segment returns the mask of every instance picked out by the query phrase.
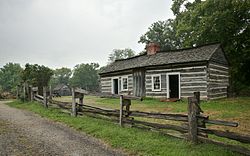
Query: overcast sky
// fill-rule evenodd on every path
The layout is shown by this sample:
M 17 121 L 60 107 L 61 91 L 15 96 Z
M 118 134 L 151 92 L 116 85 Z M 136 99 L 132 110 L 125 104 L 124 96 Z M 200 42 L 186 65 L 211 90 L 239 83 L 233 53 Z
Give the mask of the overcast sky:
M 172 13 L 170 9 L 172 2 L 171 0 L 0 0 L 0 67 L 9 62 L 13 62 L 20 63 L 23 67 L 24 63 L 41 64 L 54 68 L 67 67 L 73 68 L 77 64 L 95 62 L 101 65 L 106 65 L 109 55 L 113 49 L 131 48 L 138 53 L 143 50 L 145 45 L 138 43 L 139 37 L 146 32 L 149 26 L 154 22 L 161 20 L 165 20 L 173 17 Z

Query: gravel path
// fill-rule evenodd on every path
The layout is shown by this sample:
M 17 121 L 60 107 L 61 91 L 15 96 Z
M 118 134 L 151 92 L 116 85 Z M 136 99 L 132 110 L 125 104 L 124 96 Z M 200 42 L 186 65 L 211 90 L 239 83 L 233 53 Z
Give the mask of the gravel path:
M 82 156 L 80 155 L 103 156 L 122 155 L 120 151 L 115 151 L 106 146 L 98 140 L 83 133 L 77 131 L 61 124 L 50 121 L 40 117 L 34 113 L 23 110 L 12 108 L 4 104 L 6 102 L 0 101 L 0 156 L 13 155 L 37 155 L 35 156 L 44 155 L 63 155 Z

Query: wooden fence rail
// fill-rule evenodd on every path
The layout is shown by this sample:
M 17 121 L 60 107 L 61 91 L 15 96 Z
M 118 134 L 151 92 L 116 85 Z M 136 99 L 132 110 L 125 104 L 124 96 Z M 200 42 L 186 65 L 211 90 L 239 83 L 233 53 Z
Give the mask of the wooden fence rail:
M 72 98 L 73 103 L 69 102 L 64 102 L 52 100 L 53 99 L 43 100 L 49 98 L 46 96 L 34 95 L 34 100 L 35 100 L 41 103 L 45 106 L 44 102 L 48 101 L 49 102 L 48 106 L 54 106 L 65 110 L 69 113 L 75 111 L 73 115 L 86 115 L 91 117 L 104 119 L 118 123 L 122 126 L 125 124 L 144 129 L 149 130 L 156 130 L 160 132 L 164 132 L 161 130 L 173 130 L 179 132 L 188 138 L 192 142 L 196 144 L 200 142 L 204 142 L 211 143 L 225 147 L 245 155 L 250 155 L 250 150 L 244 147 L 237 145 L 230 145 L 225 143 L 212 140 L 208 138 L 208 134 L 217 136 L 238 141 L 242 143 L 249 144 L 250 142 L 250 136 L 227 131 L 224 131 L 207 128 L 207 124 L 211 124 L 234 127 L 238 127 L 238 123 L 234 122 L 218 120 L 213 120 L 209 119 L 209 116 L 205 116 L 201 113 L 203 112 L 199 104 L 199 93 L 195 93 L 194 97 L 190 97 L 188 101 L 188 114 L 155 113 L 130 110 L 131 103 L 131 99 L 138 100 L 142 100 L 141 98 L 137 97 L 128 96 L 106 95 L 102 97 L 109 98 L 120 98 L 120 109 L 110 109 L 92 106 L 83 104 L 83 99 L 78 103 Z M 167 122 L 162 123 L 148 122 L 152 120 L 144 120 L 145 118 L 149 118 L 163 120 L 171 120 L 176 122 L 180 124 L 165 123 Z

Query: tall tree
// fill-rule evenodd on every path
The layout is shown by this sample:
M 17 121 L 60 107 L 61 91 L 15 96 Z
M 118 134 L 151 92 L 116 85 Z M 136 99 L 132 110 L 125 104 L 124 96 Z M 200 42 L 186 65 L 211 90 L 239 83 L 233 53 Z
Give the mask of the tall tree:
M 115 62 L 113 61 L 120 59 L 124 59 L 132 57 L 136 54 L 135 53 L 132 49 L 128 48 L 124 48 L 126 49 L 114 49 L 113 51 L 109 56 L 109 61 L 108 59 L 109 63 Z
M 97 90 L 99 85 L 98 80 L 98 76 L 97 69 L 99 68 L 99 64 L 95 63 L 90 63 L 92 64 L 80 64 L 75 66 L 73 70 L 73 76 L 70 80 L 70 82 L 71 86 L 84 88 L 85 89 L 90 91 L 94 91 Z
M 0 69 L 0 84 L 1 88 L 3 91 L 14 92 L 16 90 L 16 86 L 20 84 L 21 80 L 21 74 L 23 70 L 20 65 L 21 64 L 13 63 L 8 63 L 1 68 Z
M 38 88 L 38 92 L 41 96 L 42 94 L 42 87 L 44 86 L 48 86 L 48 84 L 50 80 L 52 75 L 53 75 L 53 71 L 49 68 L 42 65 L 34 64 L 35 65 L 27 64 L 26 63 L 22 76 L 23 81 L 31 85 L 39 87 Z
M 58 85 L 59 84 L 63 84 L 67 85 L 69 84 L 69 80 L 72 74 L 72 73 L 71 69 L 63 67 L 62 68 L 56 69 L 54 70 L 54 74 L 51 79 L 51 85 L 54 86 Z
M 139 41 L 137 42 L 147 44 L 150 42 L 154 42 L 160 44 L 161 50 L 171 50 L 180 47 L 180 42 L 176 36 L 174 25 L 174 20 L 170 19 L 169 19 L 165 21 L 158 21 L 154 23 L 149 27 L 147 32 L 141 36 Z
M 196 0 L 192 3 L 185 0 L 174 0 L 174 5 L 173 3 L 172 9 L 176 16 L 176 20 L 175 18 L 177 36 L 183 41 L 183 47 L 187 47 L 200 45 L 213 42 L 221 42 L 224 49 L 229 59 L 231 67 L 231 75 L 233 79 L 232 84 L 236 90 L 236 91 L 241 89 L 245 86 L 250 86 L 249 76 L 250 78 L 250 68 L 249 70 L 250 62 L 250 38 L 249 40 L 250 30 L 249 26 L 250 24 L 250 1 L 246 0 L 205 0 L 207 1 Z
M 250 85 L 249 76 L 250 78 L 250 37 L 249 39 L 250 31 L 249 24 L 250 26 L 250 0 L 195 0 L 191 2 L 188 0 L 173 0 L 172 10 L 176 18 L 160 22 L 156 22 L 150 26 L 148 31 L 139 40 L 140 43 L 146 43 L 151 41 L 160 43 L 164 50 L 196 46 L 213 42 L 221 42 L 230 63 L 231 84 L 236 92 Z

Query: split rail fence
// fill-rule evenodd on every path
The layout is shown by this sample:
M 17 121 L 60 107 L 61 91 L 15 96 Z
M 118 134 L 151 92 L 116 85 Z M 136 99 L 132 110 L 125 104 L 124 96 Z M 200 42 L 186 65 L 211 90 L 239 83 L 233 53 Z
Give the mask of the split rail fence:
M 187 114 L 179 114 L 157 113 L 153 113 L 138 111 L 134 111 L 130 109 L 131 105 L 131 100 L 142 100 L 141 98 L 137 97 L 121 95 L 104 95 L 101 97 L 110 98 L 120 98 L 120 109 L 108 109 L 87 105 L 83 103 L 84 92 L 78 91 L 78 92 L 74 89 L 72 89 L 72 102 L 64 102 L 52 100 L 53 99 L 46 96 L 46 91 L 44 91 L 44 96 L 34 95 L 33 99 L 43 104 L 47 109 L 49 105 L 50 106 L 58 107 L 69 113 L 73 116 L 82 115 L 91 116 L 89 117 L 99 118 L 119 123 L 120 126 L 128 125 L 132 127 L 149 130 L 157 131 L 163 134 L 170 135 L 169 130 L 178 132 L 182 135 L 174 136 L 177 137 L 186 139 L 196 144 L 201 142 L 210 143 L 217 145 L 222 146 L 231 150 L 245 155 L 250 155 L 250 151 L 248 148 L 238 145 L 227 144 L 223 142 L 221 142 L 208 138 L 208 135 L 212 135 L 237 141 L 244 144 L 250 144 L 250 136 L 227 131 L 218 130 L 207 127 L 207 124 L 221 125 L 224 126 L 237 127 L 239 123 L 219 120 L 213 120 L 209 119 L 209 116 L 204 116 L 201 108 L 200 107 L 200 92 L 194 92 L 194 97 L 188 97 L 188 110 Z M 79 103 L 76 102 L 76 98 L 79 98 Z M 164 122 L 164 120 L 173 121 L 171 122 Z M 155 120 L 161 120 L 161 122 L 155 122 Z

